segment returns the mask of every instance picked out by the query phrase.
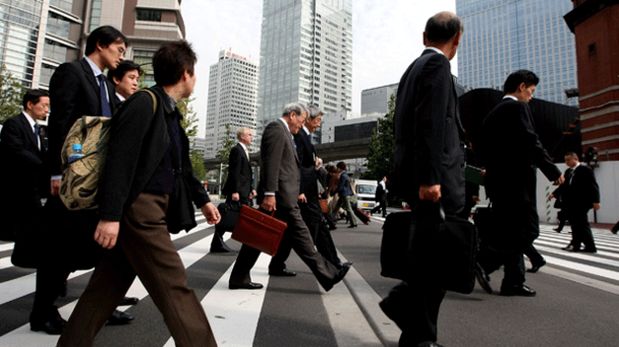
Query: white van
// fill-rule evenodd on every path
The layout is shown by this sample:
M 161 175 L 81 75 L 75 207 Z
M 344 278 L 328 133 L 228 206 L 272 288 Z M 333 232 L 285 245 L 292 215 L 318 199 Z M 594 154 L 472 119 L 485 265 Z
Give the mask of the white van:
M 354 183 L 355 189 L 354 187 L 355 194 L 357 198 L 357 207 L 361 209 L 367 210 L 371 210 L 376 206 L 375 197 L 377 182 L 376 180 L 369 180 L 357 179 Z

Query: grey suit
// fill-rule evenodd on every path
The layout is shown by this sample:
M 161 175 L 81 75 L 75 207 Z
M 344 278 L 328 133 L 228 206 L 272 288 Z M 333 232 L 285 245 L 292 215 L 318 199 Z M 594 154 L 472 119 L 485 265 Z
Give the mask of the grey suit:
M 261 148 L 261 168 L 260 173 L 259 196 L 263 197 L 265 192 L 275 192 L 277 207 L 275 217 L 286 222 L 288 226 L 285 232 L 283 242 L 289 242 L 294 250 L 313 272 L 321 286 L 326 290 L 331 289 L 336 281 L 339 271 L 333 264 L 325 260 L 316 250 L 308 229 L 302 218 L 297 202 L 300 184 L 299 160 L 293 144 L 292 135 L 280 119 L 272 122 L 266 127 L 262 137 Z M 250 271 L 259 256 L 259 251 L 244 244 L 240 251 L 230 277 L 230 283 L 239 284 L 250 282 Z

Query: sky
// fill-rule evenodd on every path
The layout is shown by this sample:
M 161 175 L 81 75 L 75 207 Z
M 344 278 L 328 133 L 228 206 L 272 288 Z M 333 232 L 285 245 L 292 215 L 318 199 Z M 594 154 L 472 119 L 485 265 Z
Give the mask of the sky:
M 438 12 L 446 10 L 455 12 L 455 0 L 353 0 L 353 113 L 360 113 L 361 90 L 399 82 L 400 77 L 407 67 L 423 50 L 422 36 L 425 23 L 429 17 Z M 262 0 L 183 0 L 180 5 L 186 28 L 186 39 L 191 42 L 198 55 L 198 62 L 196 67 L 197 81 L 194 91 L 192 107 L 199 117 L 198 136 L 204 136 L 208 87 L 209 67 L 217 62 L 219 51 L 229 49 L 236 53 L 247 57 L 252 61 L 259 65 L 262 12 Z M 454 58 L 452 62 L 452 72 L 457 75 L 457 65 Z

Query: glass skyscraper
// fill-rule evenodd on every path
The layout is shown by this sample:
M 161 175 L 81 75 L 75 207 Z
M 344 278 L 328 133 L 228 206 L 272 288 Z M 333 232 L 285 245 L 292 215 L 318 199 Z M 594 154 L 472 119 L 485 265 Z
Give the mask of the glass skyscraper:
M 572 2 L 567 0 L 456 0 L 456 13 L 463 19 L 464 33 L 458 53 L 458 82 L 468 89 L 477 88 L 492 88 L 501 89 L 506 78 L 512 72 L 519 69 L 533 70 L 541 79 L 534 97 L 562 104 L 576 105 L 577 99 L 567 99 L 563 90 L 577 87 L 575 39 L 562 17 L 572 9 Z
M 352 0 L 264 0 L 261 40 L 258 105 L 258 131 L 259 135 L 266 124 L 279 117 L 285 104 L 299 101 L 304 103 L 317 105 L 327 114 L 333 114 L 339 111 L 352 110 Z

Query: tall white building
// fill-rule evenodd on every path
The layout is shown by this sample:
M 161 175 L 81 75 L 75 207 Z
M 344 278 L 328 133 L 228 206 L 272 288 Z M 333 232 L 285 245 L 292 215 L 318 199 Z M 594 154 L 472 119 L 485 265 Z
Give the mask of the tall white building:
M 222 50 L 219 54 L 218 62 L 210 67 L 207 107 L 206 130 L 206 139 L 205 158 L 215 158 L 226 139 L 226 134 L 236 141 L 236 131 L 240 126 L 256 130 L 256 106 L 258 79 L 257 66 L 246 58 L 227 50 Z
M 260 134 L 265 125 L 280 116 L 284 105 L 291 102 L 300 102 L 319 106 L 325 114 L 325 118 L 338 112 L 352 110 L 352 0 L 264 0 L 261 38 L 260 75 L 258 106 L 258 130 Z

